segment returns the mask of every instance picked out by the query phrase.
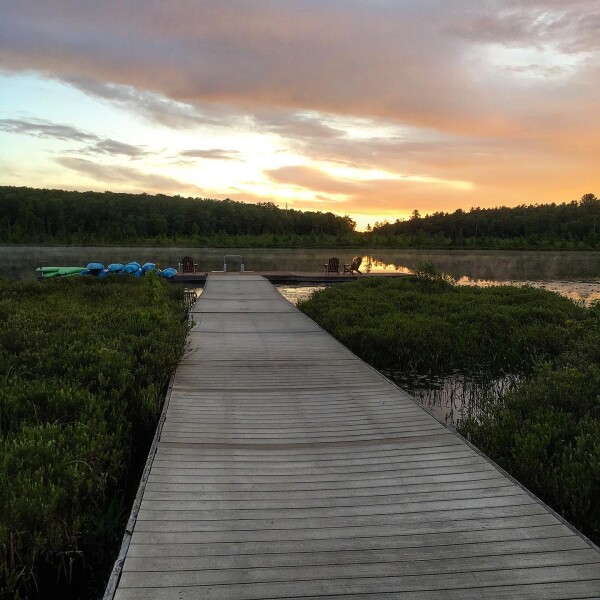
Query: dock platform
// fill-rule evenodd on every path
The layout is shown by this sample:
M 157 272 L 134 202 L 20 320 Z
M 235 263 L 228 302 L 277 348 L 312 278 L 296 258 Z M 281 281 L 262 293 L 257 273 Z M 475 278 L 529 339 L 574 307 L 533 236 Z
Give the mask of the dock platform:
M 199 301 L 191 308 L 195 323 L 188 337 L 189 347 L 176 372 L 164 416 L 141 488 L 121 571 L 115 582 L 117 600 L 244 600 L 317 598 L 366 600 L 513 599 L 545 600 L 600 598 L 600 554 L 597 548 L 454 432 L 432 416 L 395 385 L 371 368 L 289 303 L 265 278 L 255 274 L 211 274 Z
M 246 271 L 245 275 L 255 275 L 263 277 L 268 281 L 274 284 L 292 283 L 303 284 L 328 284 L 353 281 L 360 278 L 379 277 L 395 278 L 408 276 L 406 272 L 364 272 L 360 274 L 350 273 L 332 273 L 316 272 L 294 271 L 266 271 L 256 272 Z M 208 276 L 211 272 L 200 272 L 195 274 L 178 274 L 169 280 L 173 282 L 186 283 L 190 284 L 195 283 L 203 285 L 207 280 Z M 216 276 L 224 273 L 220 272 L 212 272 L 212 274 Z M 229 273 L 233 276 L 237 273 Z

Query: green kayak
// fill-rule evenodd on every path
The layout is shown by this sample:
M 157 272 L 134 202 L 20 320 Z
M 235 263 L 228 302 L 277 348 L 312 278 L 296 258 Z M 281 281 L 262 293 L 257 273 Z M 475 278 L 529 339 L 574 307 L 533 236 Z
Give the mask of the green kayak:
M 59 277 L 67 277 L 71 276 L 78 275 L 86 268 L 84 267 L 43 267 L 35 269 L 39 276 L 44 278 Z

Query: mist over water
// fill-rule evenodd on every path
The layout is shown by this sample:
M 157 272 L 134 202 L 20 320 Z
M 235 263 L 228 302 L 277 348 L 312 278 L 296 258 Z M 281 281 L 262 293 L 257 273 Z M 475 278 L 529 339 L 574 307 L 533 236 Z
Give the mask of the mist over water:
M 313 249 L 173 248 L 131 247 L 53 247 L 1 246 L 0 251 L 0 276 L 32 280 L 36 278 L 35 269 L 41 266 L 85 266 L 89 262 L 101 262 L 107 264 L 114 262 L 157 262 L 161 268 L 177 266 L 183 256 L 191 256 L 201 272 L 223 269 L 223 257 L 227 254 L 241 254 L 247 271 L 276 271 L 321 272 L 330 256 L 337 256 L 342 264 L 350 262 L 355 255 L 363 256 L 361 270 L 366 273 L 391 272 L 408 273 L 420 263 L 432 263 L 437 270 L 455 277 L 459 285 L 532 285 L 560 293 L 576 301 L 588 304 L 600 298 L 600 252 L 584 251 L 579 252 L 501 251 L 400 250 L 386 249 Z M 305 286 L 287 286 L 290 299 L 295 302 L 310 294 Z M 230 264 L 233 269 L 239 268 L 237 264 Z M 311 291 L 322 288 L 312 286 Z

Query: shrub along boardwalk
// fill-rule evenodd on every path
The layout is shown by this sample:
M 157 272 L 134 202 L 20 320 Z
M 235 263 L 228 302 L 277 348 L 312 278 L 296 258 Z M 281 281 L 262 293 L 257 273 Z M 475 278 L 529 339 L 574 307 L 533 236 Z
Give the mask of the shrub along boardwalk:
M 177 370 L 166 416 L 116 594 L 118 600 L 188 599 L 345 598 L 461 599 L 484 598 L 600 598 L 600 552 L 452 432 L 288 303 L 267 280 L 257 275 L 211 274 L 204 292 L 192 310 L 195 324 L 189 336 L 190 351 Z

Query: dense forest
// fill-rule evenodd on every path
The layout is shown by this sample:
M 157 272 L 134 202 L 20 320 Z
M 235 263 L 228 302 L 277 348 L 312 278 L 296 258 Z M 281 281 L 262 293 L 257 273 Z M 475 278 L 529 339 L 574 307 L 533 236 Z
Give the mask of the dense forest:
M 398 220 L 394 223 L 377 223 L 371 232 L 373 236 L 383 238 L 398 238 L 411 241 L 411 246 L 432 247 L 472 247 L 553 248 L 595 248 L 600 246 L 600 200 L 593 194 L 585 194 L 580 201 L 558 204 L 523 205 L 515 207 L 473 208 L 468 211 L 459 209 L 452 213 L 438 212 L 422 217 L 416 209 L 411 218 L 405 221 Z
M 273 203 L 252 204 L 227 200 L 188 198 L 177 196 L 115 193 L 77 192 L 19 187 L 0 187 L 0 243 L 121 244 L 147 242 L 163 243 L 190 242 L 196 245 L 208 244 L 213 239 L 227 239 L 232 236 L 270 236 L 277 235 L 300 236 L 341 236 L 354 232 L 355 223 L 348 217 L 342 217 L 329 213 L 280 209 Z
M 580 200 L 559 204 L 524 205 L 513 207 L 459 209 L 452 213 L 438 212 L 423 217 L 415 210 L 411 218 L 390 223 L 378 223 L 366 233 L 355 232 L 355 222 L 348 216 L 339 216 L 329 212 L 311 212 L 280 208 L 271 202 L 255 204 L 225 200 L 186 198 L 178 196 L 115 193 L 80 192 L 0 186 L 0 244 L 201 246 L 205 247 L 317 247 L 536 249 L 600 249 L 600 200 L 593 194 L 586 194 Z

